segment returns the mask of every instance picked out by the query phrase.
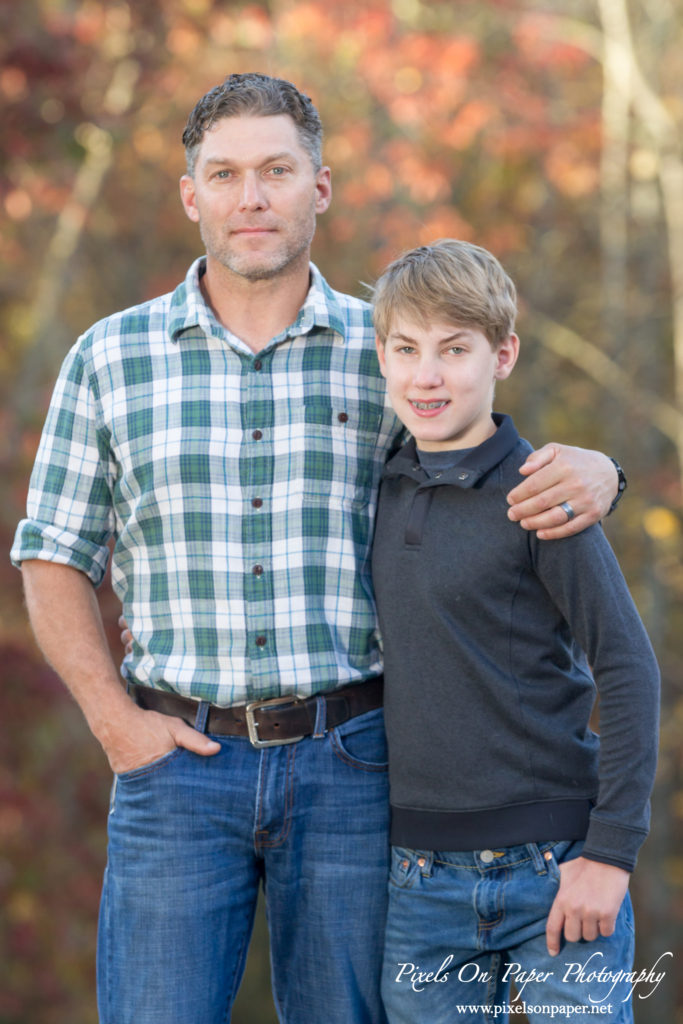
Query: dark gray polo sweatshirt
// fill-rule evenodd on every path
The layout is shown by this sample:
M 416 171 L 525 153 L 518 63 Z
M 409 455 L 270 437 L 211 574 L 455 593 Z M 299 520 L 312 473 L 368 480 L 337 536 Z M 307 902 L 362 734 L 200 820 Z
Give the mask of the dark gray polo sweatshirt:
M 373 573 L 385 659 L 385 705 L 392 806 L 392 844 L 420 849 L 469 850 L 532 842 L 585 838 L 584 856 L 632 870 L 649 825 L 649 800 L 656 764 L 659 674 L 654 654 L 617 562 L 600 525 L 565 540 L 543 542 L 507 519 L 506 493 L 521 481 L 518 470 L 532 449 L 518 434 L 510 418 L 494 414 L 497 432 L 454 467 L 430 478 L 420 465 L 412 439 L 388 462 L 381 485 L 373 553 Z M 600 695 L 600 737 L 588 726 L 597 691 Z

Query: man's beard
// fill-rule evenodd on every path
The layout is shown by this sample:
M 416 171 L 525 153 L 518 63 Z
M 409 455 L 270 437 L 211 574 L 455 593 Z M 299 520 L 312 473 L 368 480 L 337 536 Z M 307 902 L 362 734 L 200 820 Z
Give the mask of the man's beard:
M 210 237 L 210 232 L 205 232 L 200 222 L 200 233 L 207 253 L 228 270 L 248 281 L 256 281 L 273 279 L 301 260 L 304 254 L 306 264 L 315 226 L 315 220 L 307 231 L 302 230 L 292 237 L 286 239 L 282 247 L 271 253 L 261 253 L 238 252 L 220 239 Z

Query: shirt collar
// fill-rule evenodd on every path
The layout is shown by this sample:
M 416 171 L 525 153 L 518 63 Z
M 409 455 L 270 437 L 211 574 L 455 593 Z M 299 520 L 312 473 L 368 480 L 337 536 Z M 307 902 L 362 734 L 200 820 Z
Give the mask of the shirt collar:
M 198 327 L 208 334 L 224 335 L 224 330 L 205 301 L 200 286 L 200 280 L 206 269 L 206 256 L 201 256 L 190 267 L 184 281 L 172 293 L 168 331 L 171 340 L 176 344 L 184 333 Z M 294 322 L 271 341 L 267 347 L 271 347 L 289 338 L 307 334 L 316 329 L 332 330 L 343 344 L 345 339 L 344 318 L 336 294 L 329 286 L 316 266 L 310 262 L 311 283 L 305 300 Z
M 384 473 L 385 477 L 407 475 L 420 484 L 431 485 L 453 484 L 463 488 L 473 487 L 480 479 L 503 460 L 515 447 L 519 439 L 519 435 L 510 416 L 493 412 L 492 417 L 497 426 L 496 433 L 476 447 L 458 463 L 437 477 L 430 478 L 420 464 L 417 456 L 415 439 L 411 438 L 387 464 Z

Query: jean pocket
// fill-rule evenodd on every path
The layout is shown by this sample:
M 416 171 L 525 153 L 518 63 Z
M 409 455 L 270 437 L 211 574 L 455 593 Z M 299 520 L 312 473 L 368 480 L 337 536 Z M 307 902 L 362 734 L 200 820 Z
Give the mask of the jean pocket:
M 352 767 L 367 771 L 387 772 L 388 755 L 382 708 L 355 717 L 330 731 L 331 744 L 336 756 Z
M 156 759 L 135 769 L 121 773 L 117 773 L 115 777 L 118 783 L 122 783 L 134 781 L 156 773 L 177 759 L 179 755 L 183 752 L 185 748 L 178 746 Z
M 549 876 L 555 879 L 559 884 L 560 876 L 560 865 L 581 855 L 583 844 L 583 840 L 569 840 L 543 844 L 539 844 L 540 852 L 546 856 L 546 862 Z M 552 856 L 547 858 L 548 851 Z

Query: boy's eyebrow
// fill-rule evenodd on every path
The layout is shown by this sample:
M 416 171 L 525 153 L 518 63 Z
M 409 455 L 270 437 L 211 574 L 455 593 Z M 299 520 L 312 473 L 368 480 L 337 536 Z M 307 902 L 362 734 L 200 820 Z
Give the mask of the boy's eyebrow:
M 438 343 L 441 344 L 458 339 L 467 333 L 467 328 L 459 328 L 452 334 L 440 338 Z M 389 333 L 389 338 L 407 342 L 414 344 L 416 340 L 408 335 L 404 334 L 401 332 L 392 332 Z

